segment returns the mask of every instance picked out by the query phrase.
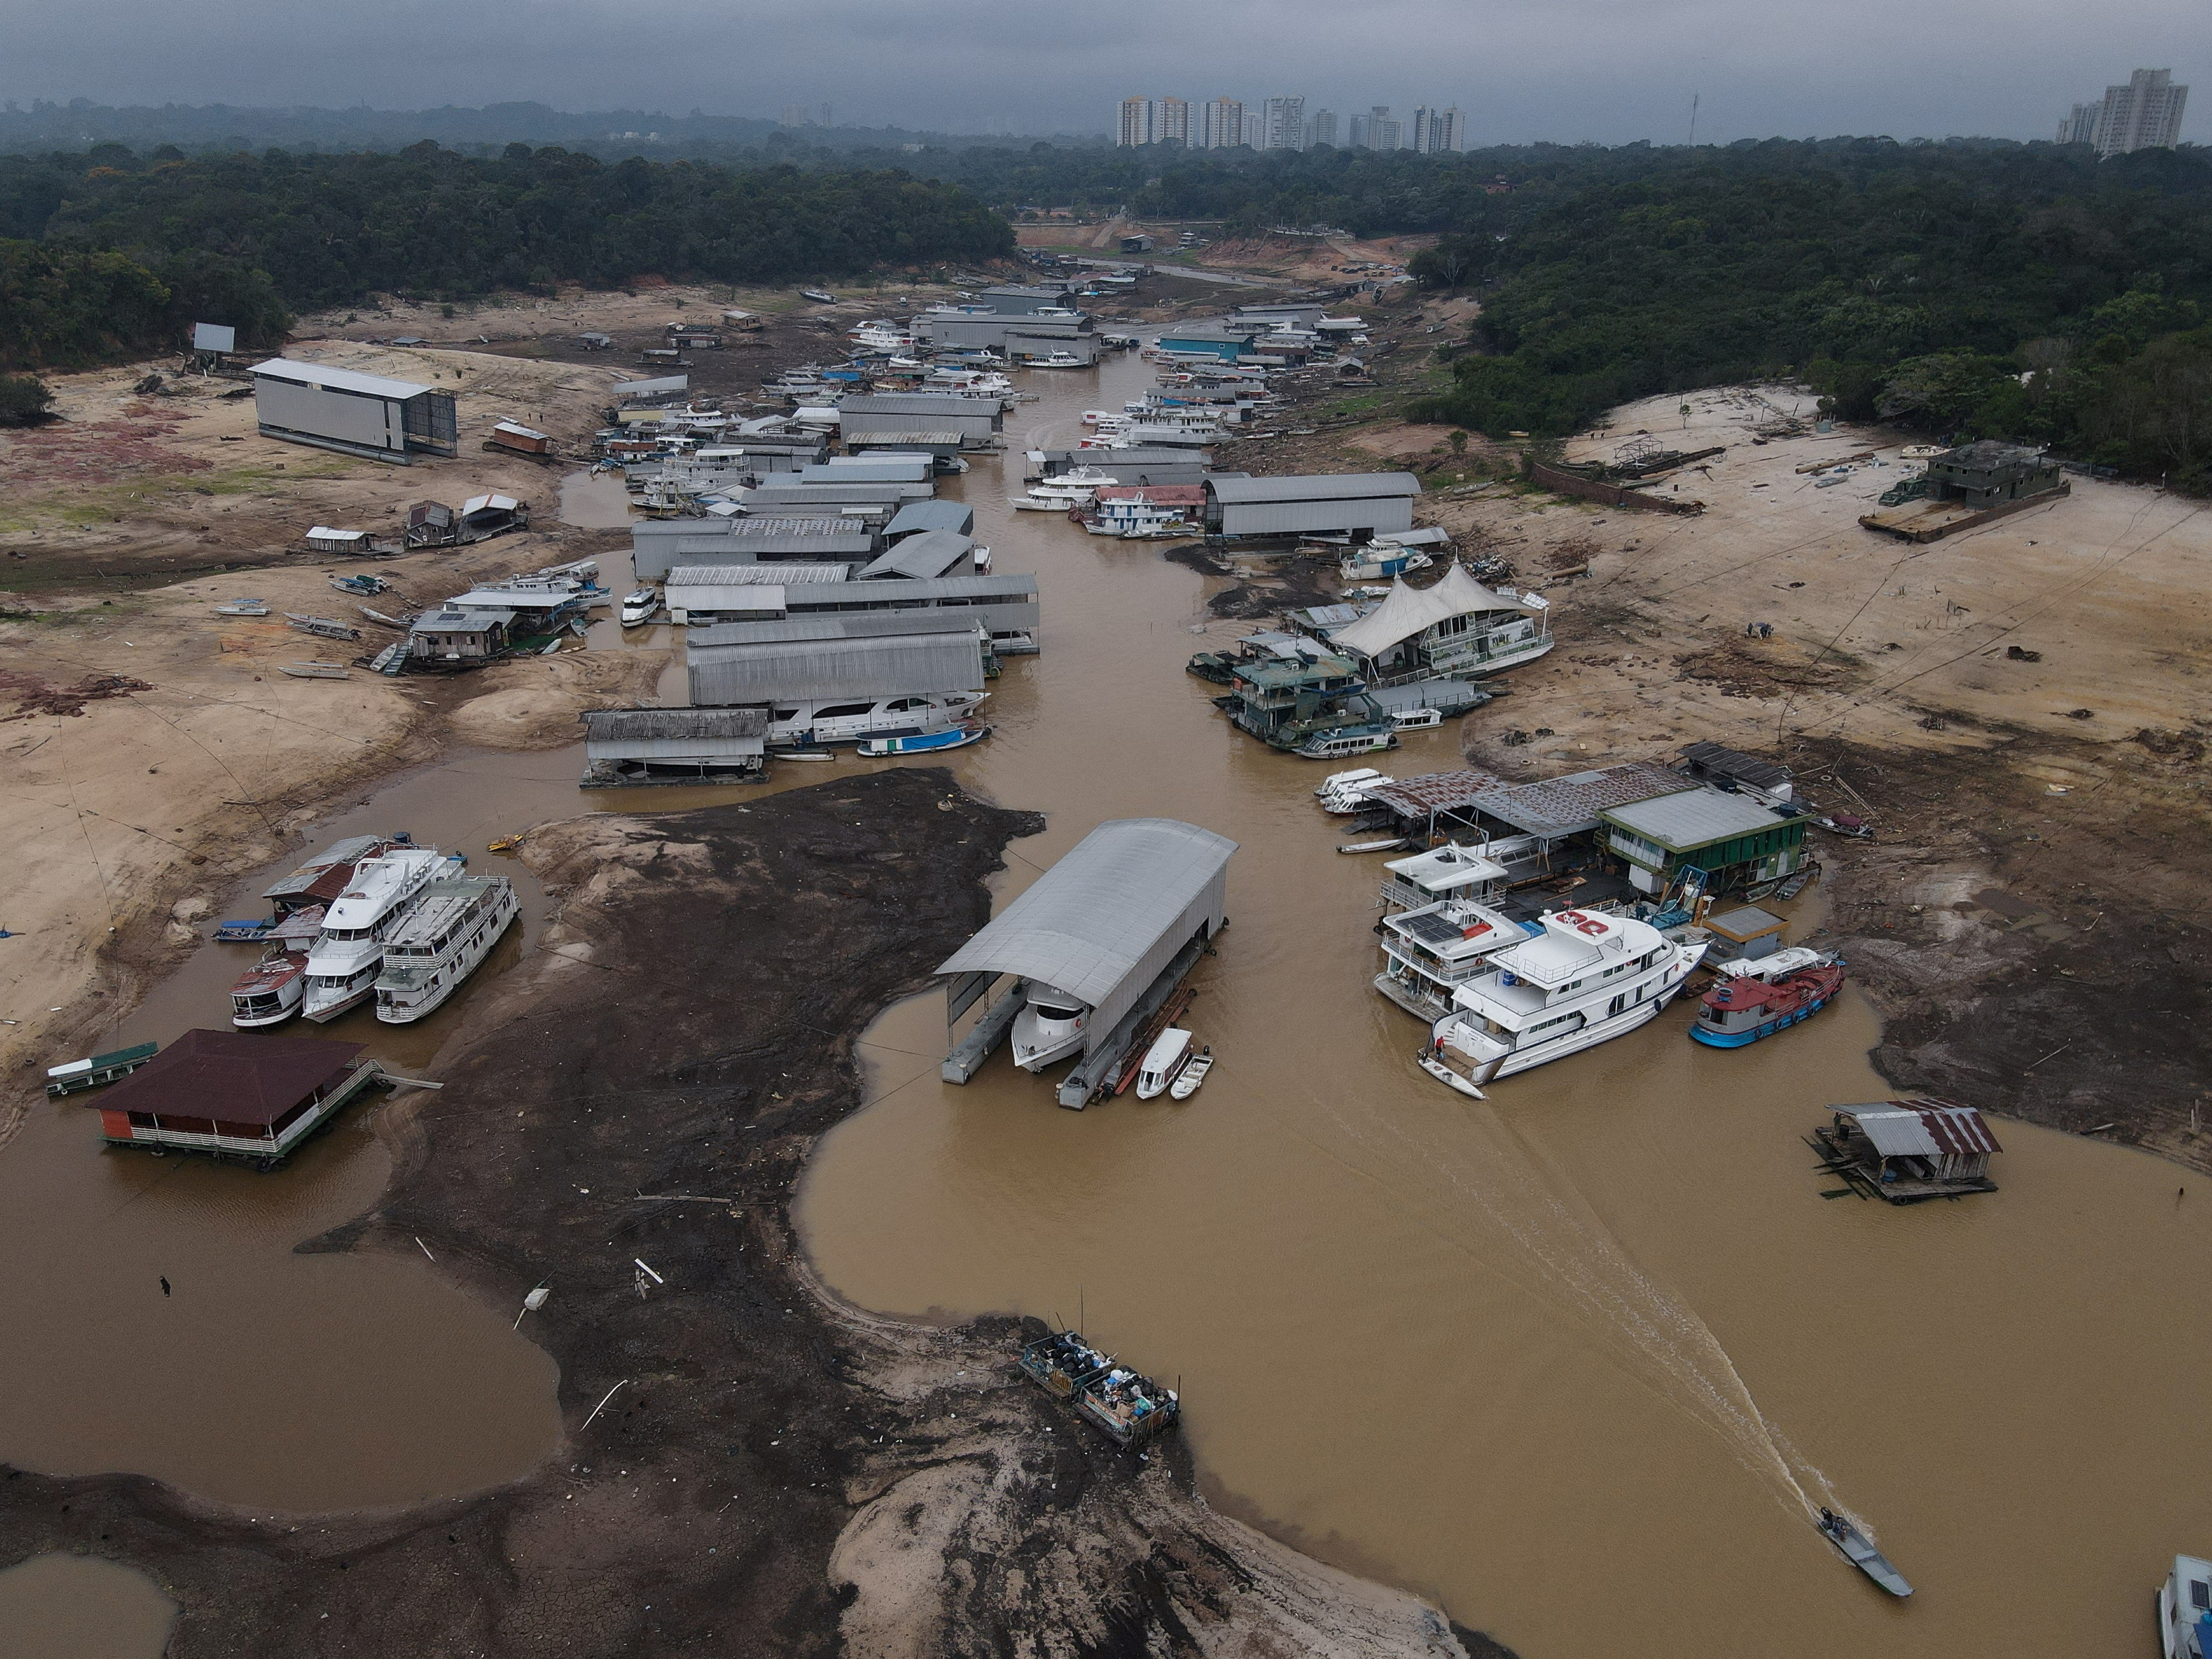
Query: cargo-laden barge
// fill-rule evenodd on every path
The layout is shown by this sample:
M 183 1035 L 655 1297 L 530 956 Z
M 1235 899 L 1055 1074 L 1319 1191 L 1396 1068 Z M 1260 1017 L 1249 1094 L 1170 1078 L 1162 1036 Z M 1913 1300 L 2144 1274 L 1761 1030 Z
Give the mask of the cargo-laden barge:
M 1124 1366 L 1086 1343 L 1079 1333 L 1064 1330 L 1028 1344 L 1021 1351 L 1018 1364 L 1024 1374 L 1054 1397 L 1071 1403 L 1078 1413 L 1126 1449 L 1146 1443 L 1180 1420 L 1178 1394 Z

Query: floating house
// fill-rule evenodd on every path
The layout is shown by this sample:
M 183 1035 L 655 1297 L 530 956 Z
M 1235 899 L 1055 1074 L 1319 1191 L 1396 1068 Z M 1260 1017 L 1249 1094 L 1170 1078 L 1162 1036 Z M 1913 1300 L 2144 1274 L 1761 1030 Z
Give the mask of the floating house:
M 359 555 L 374 550 L 368 533 L 362 531 L 320 526 L 311 527 L 303 538 L 305 545 L 310 551 L 342 555 Z
M 377 1061 L 361 1059 L 362 1045 L 250 1033 L 191 1030 L 99 1098 L 103 1140 L 109 1145 L 203 1153 L 273 1167 L 383 1076 Z
M 524 578 L 470 590 L 445 601 L 445 611 L 478 612 L 503 618 L 509 647 L 526 649 L 534 643 L 542 644 L 583 623 L 591 599 L 580 583 L 571 580 Z
M 478 608 L 465 611 L 448 608 L 423 614 L 410 625 L 405 653 L 409 666 L 420 669 L 453 670 L 480 666 L 506 653 L 509 647 L 509 632 L 517 619 L 514 610 Z
M 1755 898 L 1778 885 L 1802 863 L 1806 822 L 1802 817 L 1785 817 L 1746 797 L 1695 784 L 1692 788 L 1602 810 L 1607 848 L 1628 862 L 1630 880 L 1642 892 L 1657 896 L 1681 886 L 1713 896 L 1741 890 Z
M 1160 817 L 1102 823 L 937 969 L 946 982 L 949 1036 L 963 1013 L 981 1002 L 987 1012 L 966 1036 L 952 1043 L 942 1072 L 946 1081 L 965 1084 L 1010 1032 L 1024 1069 L 1039 1070 L 1072 1054 L 1081 1056 L 1057 1092 L 1060 1104 L 1079 1110 L 1114 1073 L 1143 1022 L 1160 1009 L 1225 923 L 1225 878 L 1237 843 L 1198 826 Z M 988 999 L 1000 980 L 1011 975 L 1016 983 L 994 1002 Z
M 744 781 L 764 775 L 767 714 L 758 708 L 644 708 L 588 710 L 583 713 L 586 765 L 581 787 L 623 787 L 647 784 Z
M 1926 500 L 1954 502 L 1984 509 L 2058 490 L 2065 484 L 2058 463 L 2037 449 L 1993 441 L 1982 441 L 1948 450 L 1929 460 L 1926 469 Z
M 1164 331 L 1154 342 L 1154 349 L 1160 353 L 1179 356 L 1203 356 L 1233 363 L 1252 352 L 1255 330 L 1194 325 Z
M 1422 491 L 1419 478 L 1408 472 L 1382 473 L 1235 478 L 1216 476 L 1206 479 L 1206 528 L 1210 533 L 1228 538 L 1344 534 L 1357 543 L 1413 529 L 1412 506 Z
M 1535 659 L 1552 649 L 1547 602 L 1539 595 L 1500 593 L 1484 586 L 1453 560 L 1441 580 L 1425 588 L 1414 588 L 1401 578 L 1377 607 L 1352 622 L 1326 630 L 1329 647 L 1352 659 L 1371 686 L 1391 686 L 1433 678 L 1465 678 L 1490 673 Z
M 465 543 L 482 540 L 512 531 L 528 528 L 527 506 L 519 499 L 501 494 L 489 493 L 465 500 L 459 511 L 460 538 Z
M 459 516 L 450 506 L 426 500 L 410 507 L 406 516 L 405 542 L 411 548 L 456 545 L 460 540 Z
M 1239 659 L 1228 664 L 1230 691 L 1213 701 L 1236 726 L 1274 747 L 1309 758 L 1332 759 L 1395 746 L 1390 721 L 1370 696 L 1354 663 L 1347 657 L 1309 649 L 1287 655 L 1271 654 Z
M 1810 1142 L 1822 1155 L 1827 1168 L 1863 1194 L 1899 1204 L 1997 1189 L 1989 1175 L 1990 1158 L 2002 1149 L 1983 1116 L 1974 1109 L 1930 1097 L 1833 1107 L 1831 1126 L 1815 1130 Z
M 1386 910 L 1378 928 L 1384 964 L 1372 983 L 1387 998 L 1431 1026 L 1452 1011 L 1455 988 L 1484 971 L 1492 953 L 1540 933 L 1540 924 L 1522 924 L 1498 907 L 1509 879 L 1509 867 L 1479 848 L 1449 844 L 1389 862 L 1382 895 Z
M 417 453 L 451 457 L 458 453 L 458 421 L 454 395 L 431 387 L 329 366 L 276 358 L 252 368 L 258 429 L 261 435 L 395 464 L 411 465 Z
M 999 397 L 948 392 L 850 394 L 843 398 L 836 410 L 838 430 L 844 435 L 926 428 L 936 431 L 957 431 L 965 447 L 987 446 L 1004 427 L 1004 401 Z

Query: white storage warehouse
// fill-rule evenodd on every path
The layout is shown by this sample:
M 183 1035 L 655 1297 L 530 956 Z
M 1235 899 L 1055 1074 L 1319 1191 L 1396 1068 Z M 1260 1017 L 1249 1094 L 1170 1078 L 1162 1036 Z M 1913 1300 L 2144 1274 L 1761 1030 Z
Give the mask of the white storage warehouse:
M 1349 533 L 1357 540 L 1413 529 L 1412 506 L 1422 493 L 1419 480 L 1409 472 L 1267 477 L 1212 477 L 1206 480 L 1206 527 L 1211 533 L 1231 537 Z
M 1018 984 L 947 1057 L 945 1080 L 964 1083 L 1016 1018 L 1024 1003 L 1081 1008 L 1082 1061 L 1060 1092 L 1061 1104 L 1081 1107 L 1101 1074 L 1127 1045 L 1136 1025 L 1160 1004 L 1225 923 L 1225 867 L 1237 844 L 1201 827 L 1161 817 L 1102 823 L 937 969 L 947 981 L 949 1024 L 984 997 L 1000 977 L 1013 975 Z
M 426 386 L 333 367 L 277 358 L 258 364 L 252 369 L 260 434 L 397 464 L 410 464 L 416 453 L 453 457 L 458 452 L 458 421 L 453 395 Z

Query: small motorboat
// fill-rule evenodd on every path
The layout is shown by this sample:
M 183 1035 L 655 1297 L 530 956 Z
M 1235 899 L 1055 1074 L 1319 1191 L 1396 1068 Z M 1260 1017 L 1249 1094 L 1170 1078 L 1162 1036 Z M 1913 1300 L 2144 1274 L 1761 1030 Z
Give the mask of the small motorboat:
M 270 614 L 270 607 L 264 600 L 247 599 L 217 605 L 214 609 L 216 615 L 242 617 L 265 617 Z
M 1214 1063 L 1209 1045 L 1202 1048 L 1198 1055 L 1191 1059 L 1182 1073 L 1170 1086 L 1170 1098 L 1178 1101 L 1187 1100 L 1197 1092 Z
M 1134 1091 L 1139 1100 L 1156 1098 L 1179 1079 L 1190 1060 L 1191 1032 L 1170 1026 L 1156 1039 L 1146 1053 L 1138 1072 Z
M 1902 1598 L 1912 1595 L 1911 1585 L 1852 1522 L 1824 1506 L 1820 1511 L 1816 1526 L 1851 1562 L 1891 1595 Z
M 986 724 L 951 727 L 935 732 L 904 736 L 894 736 L 862 739 L 858 747 L 863 757 L 881 757 L 907 754 L 944 751 L 965 746 L 988 737 L 993 729 Z
M 649 622 L 659 609 L 660 599 L 657 592 L 650 587 L 632 592 L 623 599 L 619 615 L 621 625 L 625 628 L 637 627 Z
M 1733 1048 L 1748 1045 L 1809 1018 L 1833 1000 L 1846 978 L 1847 965 L 1842 958 L 1794 946 L 1762 961 L 1744 964 L 1738 972 L 1723 971 L 1721 983 L 1705 993 L 1689 1036 L 1709 1047 Z
M 282 672 L 289 677 L 302 678 L 349 679 L 349 672 L 343 665 L 313 661 L 281 663 L 277 665 Z
M 836 304 L 836 296 L 829 292 L 814 289 L 802 289 L 799 292 L 802 298 L 823 304 Z

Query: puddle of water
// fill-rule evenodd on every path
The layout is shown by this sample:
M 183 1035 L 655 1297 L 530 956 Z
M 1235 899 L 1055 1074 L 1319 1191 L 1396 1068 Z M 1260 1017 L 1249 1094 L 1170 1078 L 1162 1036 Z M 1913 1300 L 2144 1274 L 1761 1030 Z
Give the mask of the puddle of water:
M 12 1659 L 160 1659 L 178 1608 L 155 1583 L 131 1568 L 102 1559 L 55 1554 L 33 1558 L 0 1572 L 0 1648 Z
M 1775 1042 L 1722 1054 L 1686 1040 L 1686 1008 L 1593 1053 L 1506 1081 L 1486 1105 L 1449 1095 L 1412 1065 L 1421 1028 L 1370 990 L 1378 860 L 1343 857 L 1309 793 L 1322 771 L 1233 734 L 1180 665 L 1199 641 L 1200 581 L 1158 556 L 1002 507 L 1030 443 L 1071 440 L 1082 406 L 1113 406 L 1150 378 L 1127 361 L 1059 381 L 1008 423 L 1033 432 L 960 481 L 1002 568 L 1040 573 L 1046 650 L 995 683 L 994 738 L 952 758 L 979 790 L 1050 817 L 1045 833 L 1014 845 L 1003 900 L 1105 817 L 1161 812 L 1237 838 L 1221 954 L 1201 965 L 1190 1024 L 1221 1063 L 1188 1105 L 1124 1101 L 1072 1115 L 1000 1054 L 966 1090 L 942 1085 L 943 1001 L 927 996 L 891 1010 L 868 1035 L 870 1108 L 828 1137 L 799 1194 L 801 1232 L 828 1281 L 869 1308 L 957 1317 L 1009 1310 L 1064 1320 L 1185 1390 L 1188 1433 L 1215 1499 L 1334 1562 L 1417 1588 L 1524 1652 L 1904 1654 L 2111 1651 L 2142 1637 L 2142 1601 L 2173 1553 L 2212 1540 L 2212 1495 L 2196 1477 L 2212 1446 L 2197 1383 L 2212 1356 L 2197 1288 L 2212 1266 L 2212 1214 L 2176 1199 L 2179 1172 L 2148 1158 L 2008 1124 L 1995 1196 L 1908 1209 L 1818 1196 L 1829 1185 L 1802 1139 L 1827 1104 L 1889 1093 L 1864 1060 L 1878 1025 L 1856 999 Z M 1893 1604 L 1849 1569 L 1805 1521 L 1806 1498 L 1862 1515 L 1920 1591 Z M 1458 764 L 1450 732 L 1416 735 L 1386 768 L 1401 776 Z

